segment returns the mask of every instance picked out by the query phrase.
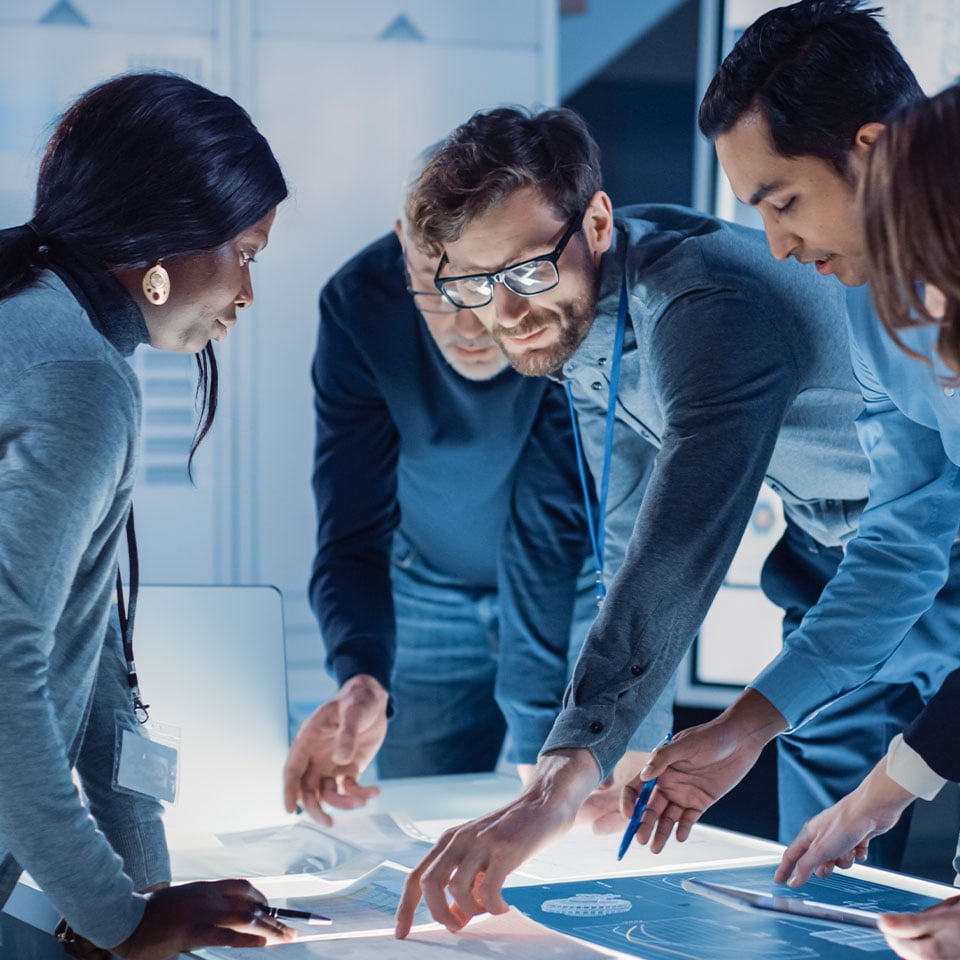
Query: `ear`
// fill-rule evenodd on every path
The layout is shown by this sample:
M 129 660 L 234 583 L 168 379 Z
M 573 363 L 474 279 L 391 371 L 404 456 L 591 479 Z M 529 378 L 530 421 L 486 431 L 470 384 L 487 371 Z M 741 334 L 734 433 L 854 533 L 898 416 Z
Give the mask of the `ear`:
M 853 147 L 849 155 L 849 162 L 857 181 L 866 168 L 867 161 L 874 144 L 884 129 L 884 124 L 877 122 L 871 122 L 861 126 L 855 134 Z
M 395 221 L 394 230 L 402 248 L 405 250 L 405 236 L 402 222 L 399 218 Z
M 853 154 L 864 160 L 878 138 L 885 128 L 885 124 L 878 122 L 871 122 L 863 125 L 857 130 L 854 140 Z
M 861 146 L 869 149 L 874 144 L 885 128 L 885 124 L 878 122 L 870 122 L 861 126 L 858 130 L 855 136 L 855 148 Z
M 599 264 L 600 258 L 609 248 L 612 242 L 613 224 L 613 215 L 612 204 L 608 195 L 601 189 L 592 195 L 584 215 L 583 229 L 595 264 Z

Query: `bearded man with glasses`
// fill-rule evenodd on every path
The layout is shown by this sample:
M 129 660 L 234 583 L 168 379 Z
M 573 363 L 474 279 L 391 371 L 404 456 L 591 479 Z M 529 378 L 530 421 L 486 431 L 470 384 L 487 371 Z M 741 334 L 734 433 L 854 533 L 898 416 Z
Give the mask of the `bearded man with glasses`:
M 375 757 L 380 778 L 491 771 L 496 765 L 508 730 L 507 761 L 532 765 L 559 709 L 569 670 L 595 611 L 592 563 L 583 571 L 588 548 L 585 513 L 567 403 L 559 385 L 518 375 L 472 310 L 463 309 L 435 289 L 437 259 L 412 244 L 400 219 L 393 232 L 371 244 L 338 270 L 321 291 L 319 335 L 314 360 L 316 439 L 313 484 L 317 509 L 317 545 L 309 593 L 339 692 L 306 718 L 291 749 L 285 772 L 286 805 L 303 807 L 321 822 L 330 822 L 328 809 L 361 806 L 377 789 L 357 783 L 361 772 Z M 524 683 L 499 686 L 499 650 L 530 651 Z M 618 822 L 616 793 L 604 796 Z
M 765 481 L 783 500 L 788 531 L 766 561 L 760 585 L 784 611 L 783 636 L 791 634 L 837 568 L 866 498 L 869 469 L 853 424 L 863 405 L 850 365 L 843 294 L 794 263 L 778 264 L 769 259 L 763 234 L 679 206 L 649 205 L 614 209 L 601 184 L 599 152 L 581 119 L 567 108 L 533 112 L 504 108 L 477 114 L 454 131 L 427 164 L 408 203 L 408 220 L 421 246 L 440 258 L 434 284 L 452 303 L 469 308 L 520 373 L 561 379 L 575 408 L 584 453 L 598 485 L 597 563 L 608 591 L 577 662 L 560 714 L 523 792 L 510 805 L 446 833 L 409 877 L 398 913 L 397 935 L 405 936 L 422 895 L 436 920 L 455 931 L 480 911 L 503 912 L 502 881 L 518 865 L 572 825 L 581 803 L 618 762 L 639 724 L 647 723 L 649 750 L 670 729 L 667 719 L 655 733 L 648 724 L 672 689 L 675 673 L 725 576 Z M 828 777 L 795 777 L 780 795 L 781 830 L 787 832 L 824 807 L 822 789 L 838 799 L 855 786 L 885 752 L 885 742 L 848 750 L 857 730 L 832 731 L 819 757 Z M 919 709 L 914 690 L 909 696 L 865 702 L 856 726 L 882 732 Z M 635 795 L 626 790 L 621 811 L 629 814 Z M 501 651 L 501 672 L 510 668 L 511 652 Z M 647 450 L 658 450 L 648 477 Z

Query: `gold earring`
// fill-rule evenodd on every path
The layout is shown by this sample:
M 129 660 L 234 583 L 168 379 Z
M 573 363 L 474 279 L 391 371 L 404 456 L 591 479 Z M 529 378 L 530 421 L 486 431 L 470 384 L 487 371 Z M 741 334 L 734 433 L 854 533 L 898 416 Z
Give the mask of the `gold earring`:
M 148 269 L 143 276 L 142 285 L 144 294 L 148 301 L 156 305 L 163 305 L 167 300 L 170 294 L 170 281 L 169 274 L 159 261 L 155 265 Z

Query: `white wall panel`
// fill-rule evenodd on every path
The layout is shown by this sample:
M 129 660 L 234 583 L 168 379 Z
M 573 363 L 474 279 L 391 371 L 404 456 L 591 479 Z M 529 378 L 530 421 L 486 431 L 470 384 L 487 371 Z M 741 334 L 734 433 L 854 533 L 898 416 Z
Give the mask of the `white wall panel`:
M 248 552 L 241 551 L 243 573 L 255 581 L 277 583 L 284 592 L 289 649 L 294 674 L 314 669 L 322 654 L 305 590 L 314 548 L 314 509 L 309 482 L 312 465 L 313 419 L 309 366 L 316 337 L 318 289 L 346 259 L 391 228 L 400 206 L 400 189 L 414 156 L 478 109 L 506 103 L 544 104 L 554 102 L 555 82 L 534 42 L 521 46 L 514 35 L 505 44 L 379 40 L 375 32 L 386 8 L 421 23 L 432 9 L 443 15 L 450 36 L 450 7 L 459 10 L 461 34 L 469 34 L 476 4 L 419 3 L 404 6 L 382 4 L 375 19 L 368 10 L 330 19 L 334 38 L 312 37 L 315 20 L 293 37 L 282 21 L 262 30 L 255 40 L 256 119 L 276 151 L 294 193 L 281 210 L 270 245 L 257 267 L 257 320 L 246 341 L 251 347 L 249 383 L 254 384 L 256 428 L 241 432 L 242 461 L 251 463 L 257 495 L 249 503 L 253 528 Z M 538 1 L 510 7 L 529 23 L 543 17 L 547 5 Z M 301 695 L 304 685 L 294 678 L 291 688 Z
M 294 674 L 302 668 L 310 682 L 292 684 L 306 698 L 322 654 L 305 593 L 313 550 L 314 515 L 310 483 L 313 431 L 309 368 L 316 332 L 317 291 L 342 262 L 393 226 L 402 182 L 413 156 L 477 109 L 503 103 L 551 104 L 556 97 L 556 5 L 554 0 L 241 0 L 169 0 L 161 6 L 106 0 L 23 0 L 0 7 L 0 209 L 4 223 L 23 222 L 31 213 L 38 158 L 56 117 L 77 94 L 111 75 L 130 69 L 171 69 L 235 97 L 249 110 L 279 156 L 293 193 L 280 212 L 269 247 L 253 268 L 256 302 L 217 352 L 222 377 L 218 421 L 194 461 L 195 487 L 186 482 L 185 456 L 196 420 L 193 359 L 139 350 L 133 363 L 145 387 L 144 456 L 136 500 L 143 578 L 154 583 L 272 583 L 283 590 Z

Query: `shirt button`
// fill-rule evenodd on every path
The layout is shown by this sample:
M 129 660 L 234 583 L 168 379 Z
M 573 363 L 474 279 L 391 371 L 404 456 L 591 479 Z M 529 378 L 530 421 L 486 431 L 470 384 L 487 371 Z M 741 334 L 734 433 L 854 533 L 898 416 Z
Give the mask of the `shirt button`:
M 590 732 L 594 734 L 600 734 L 603 730 L 603 724 L 598 721 L 593 721 L 589 727 Z
M 634 664 L 631 668 L 631 673 L 635 676 L 640 676 L 643 672 L 643 668 L 639 665 Z
M 566 370 L 571 371 L 576 370 L 578 365 L 576 361 L 570 360 L 566 365 Z
M 602 367 L 607 362 L 606 357 L 597 357 L 597 364 Z
M 651 439 L 651 434 L 647 431 L 645 430 L 641 430 L 641 437 L 645 439 Z
M 943 390 L 944 395 L 948 397 L 953 397 L 955 394 L 955 388 L 951 387 L 945 387 Z
M 602 390 L 603 384 L 599 381 L 595 381 L 591 384 L 591 388 L 596 391 Z

